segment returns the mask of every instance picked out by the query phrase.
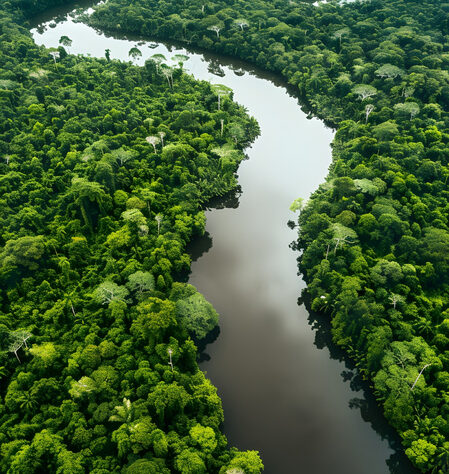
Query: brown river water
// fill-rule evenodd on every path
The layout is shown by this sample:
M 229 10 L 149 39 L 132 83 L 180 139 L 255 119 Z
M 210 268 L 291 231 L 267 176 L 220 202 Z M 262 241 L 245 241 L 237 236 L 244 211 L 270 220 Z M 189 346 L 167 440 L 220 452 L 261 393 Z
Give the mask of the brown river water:
M 298 232 L 288 228 L 286 221 L 297 218 L 288 208 L 296 197 L 306 198 L 324 181 L 331 158 L 332 130 L 316 119 L 308 119 L 291 90 L 277 78 L 250 65 L 218 56 L 186 50 L 179 46 L 137 38 L 106 36 L 81 23 L 73 22 L 67 13 L 75 7 L 71 6 L 52 10 L 33 20 L 32 33 L 36 43 L 54 48 L 63 34 L 74 40 L 69 53 L 104 57 L 105 49 L 110 49 L 112 58 L 127 60 L 130 48 L 137 45 L 142 53 L 141 64 L 153 54 L 162 52 L 168 58 L 180 51 L 190 56 L 184 67 L 197 78 L 227 85 L 233 89 L 235 100 L 245 106 L 261 125 L 261 135 L 247 151 L 248 158 L 238 169 L 240 191 L 207 209 L 207 235 L 191 244 L 190 251 L 194 259 L 189 281 L 204 294 L 220 313 L 220 333 L 217 339 L 206 347 L 201 357 L 201 368 L 217 387 L 223 402 L 225 417 L 224 430 L 230 444 L 244 450 L 259 450 L 268 474 L 355 474 L 412 473 L 416 472 L 402 453 L 398 437 L 386 423 L 367 386 L 344 356 L 332 345 L 326 320 L 312 314 L 296 301 L 305 285 L 297 274 L 296 255 L 288 246 Z M 83 2 L 81 6 L 89 6 L 93 2 Z

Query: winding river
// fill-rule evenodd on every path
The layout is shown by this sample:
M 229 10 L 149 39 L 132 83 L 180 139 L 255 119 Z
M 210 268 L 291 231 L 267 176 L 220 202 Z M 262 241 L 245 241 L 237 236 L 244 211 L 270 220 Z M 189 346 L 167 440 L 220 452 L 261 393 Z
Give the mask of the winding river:
M 243 162 L 238 172 L 241 192 L 207 211 L 207 232 L 205 237 L 193 243 L 190 250 L 194 259 L 190 280 L 213 304 L 221 316 L 219 337 L 203 352 L 201 367 L 216 386 L 223 401 L 225 416 L 224 431 L 231 444 L 243 450 L 259 449 L 268 474 L 356 474 L 411 473 L 415 472 L 401 452 L 398 439 L 386 423 L 364 384 L 350 365 L 330 342 L 326 322 L 311 314 L 296 300 L 305 285 L 297 274 L 295 255 L 289 247 L 297 233 L 287 227 L 287 220 L 297 218 L 289 209 L 291 202 L 299 196 L 306 198 L 323 181 L 330 163 L 333 132 L 316 119 L 309 120 L 288 88 L 271 75 L 247 65 L 221 57 L 189 51 L 185 68 L 197 78 L 227 85 L 233 89 L 235 100 L 244 105 L 260 124 L 261 135 L 247 152 L 249 159 Z M 34 20 L 32 33 L 36 43 L 56 47 L 64 34 L 74 40 L 69 53 L 104 57 L 106 47 L 112 57 L 127 61 L 130 48 L 137 45 L 142 53 L 141 64 L 153 54 L 162 53 L 168 58 L 177 53 L 186 51 L 181 47 L 132 38 L 106 36 L 81 23 L 74 22 L 67 8 L 53 10 Z

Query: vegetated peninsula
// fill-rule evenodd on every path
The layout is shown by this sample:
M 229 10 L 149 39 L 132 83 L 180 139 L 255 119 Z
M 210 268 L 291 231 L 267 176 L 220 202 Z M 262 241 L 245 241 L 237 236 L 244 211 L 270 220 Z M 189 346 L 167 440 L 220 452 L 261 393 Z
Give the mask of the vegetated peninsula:
M 179 67 L 171 68 L 150 60 L 143 68 L 114 60 L 69 56 L 70 38 L 62 38 L 63 47 L 51 50 L 34 45 L 24 18 L 62 1 L 3 1 L 0 7 L 0 153 L 1 244 L 0 255 L 0 471 L 11 473 L 180 473 L 231 472 L 259 473 L 263 467 L 257 452 L 229 449 L 220 428 L 224 415 L 216 390 L 198 368 L 195 343 L 217 324 L 216 311 L 194 287 L 181 282 L 191 263 L 185 248 L 191 238 L 204 232 L 205 219 L 201 204 L 236 187 L 235 169 L 244 157 L 242 150 L 259 134 L 257 122 L 228 97 L 222 97 L 218 108 L 217 92 L 206 82 L 196 81 Z
M 302 250 L 299 266 L 308 283 L 308 294 L 312 309 L 327 313 L 332 323 L 334 341 L 346 350 L 357 363 L 360 372 L 369 379 L 387 418 L 401 435 L 406 454 L 420 471 L 449 472 L 449 413 L 447 404 L 449 389 L 449 230 L 448 226 L 449 94 L 449 4 L 433 0 L 384 0 L 311 2 L 287 1 L 149 1 L 110 0 L 104 5 L 98 6 L 90 21 L 95 26 L 156 37 L 174 39 L 247 60 L 283 76 L 298 89 L 305 105 L 312 113 L 337 129 L 333 147 L 333 162 L 326 181 L 311 198 L 299 217 L 300 231 L 296 247 Z

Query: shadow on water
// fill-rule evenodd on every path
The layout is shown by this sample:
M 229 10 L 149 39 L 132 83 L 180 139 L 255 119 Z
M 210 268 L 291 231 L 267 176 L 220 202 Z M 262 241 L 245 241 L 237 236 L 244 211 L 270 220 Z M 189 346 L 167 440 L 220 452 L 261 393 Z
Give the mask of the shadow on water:
M 312 119 L 313 116 L 309 107 L 300 96 L 298 88 L 290 83 L 279 74 L 268 71 L 249 62 L 235 57 L 222 54 L 216 54 L 200 47 L 193 46 L 188 43 L 176 40 L 168 40 L 164 38 L 148 37 L 136 34 L 124 33 L 120 31 L 110 31 L 103 29 L 93 28 L 99 33 L 108 38 L 123 39 L 140 43 L 144 40 L 154 42 L 148 47 L 157 47 L 157 44 L 162 44 L 171 52 L 178 49 L 185 49 L 186 52 L 193 54 L 201 54 L 208 65 L 208 69 L 210 73 L 219 77 L 224 77 L 224 72 L 223 67 L 229 67 L 236 76 L 242 76 L 247 73 L 269 81 L 275 86 L 283 88 L 289 96 L 296 99 L 299 106 L 307 115 L 307 119 Z M 29 19 L 29 24 L 30 28 L 36 28 L 40 34 L 47 28 L 42 25 L 51 21 L 55 24 L 64 21 L 69 17 L 74 18 L 87 9 L 93 7 L 101 2 L 98 0 L 80 0 L 49 9 L 44 12 Z
M 38 28 L 38 32 L 43 32 L 47 28 L 42 25 L 50 21 L 55 24 L 65 21 L 69 15 L 73 18 L 83 11 L 94 6 L 100 2 L 97 0 L 77 0 L 79 1 L 72 2 L 45 10 L 44 12 L 34 16 L 28 20 L 30 28 Z
M 211 356 L 206 352 L 207 345 L 214 343 L 220 335 L 220 327 L 218 324 L 203 340 L 199 341 L 195 341 L 198 349 L 198 363 L 200 363 L 211 360 Z
M 336 360 L 344 364 L 346 370 L 341 371 L 341 376 L 344 382 L 348 383 L 352 391 L 357 392 L 357 396 L 350 399 L 348 404 L 350 409 L 359 411 L 361 418 L 372 427 L 382 440 L 386 440 L 389 446 L 393 452 L 389 458 L 385 461 L 391 474 L 417 474 L 420 472 L 414 468 L 404 453 L 400 438 L 395 430 L 389 425 L 376 401 L 368 381 L 363 380 L 354 363 L 343 350 L 338 347 L 332 340 L 331 327 L 330 322 L 328 317 L 322 314 L 315 313 L 311 308 L 309 299 L 306 291 L 298 300 L 299 305 L 304 305 L 309 315 L 308 322 L 315 334 L 314 345 L 320 350 L 327 348 L 331 359 Z
M 204 206 L 205 211 L 225 209 L 237 209 L 239 206 L 239 200 L 242 193 L 241 186 L 237 185 L 235 189 L 222 196 L 217 197 L 210 199 Z M 213 242 L 212 238 L 209 232 L 206 231 L 204 235 L 195 238 L 187 244 L 186 251 L 190 256 L 193 263 L 205 254 L 212 248 Z M 185 277 L 188 279 L 189 272 Z
M 232 209 L 236 209 L 239 207 L 240 199 L 242 193 L 242 189 L 240 185 L 238 185 L 231 191 L 222 196 L 220 196 L 210 199 L 204 206 L 206 210 Z
M 220 313 L 232 314 L 227 306 L 229 299 L 238 306 L 232 313 L 246 316 L 233 325 L 231 316 L 223 320 L 222 335 L 214 346 L 209 346 L 218 336 L 221 330 L 217 327 L 199 345 L 199 362 L 216 361 L 207 367 L 209 373 L 215 374 L 227 412 L 227 429 L 231 438 L 252 449 L 259 446 L 266 457 L 267 472 L 319 474 L 330 473 L 378 474 L 385 471 L 384 466 L 393 474 L 417 473 L 403 453 L 399 437 L 387 423 L 375 401 L 368 384 L 362 380 L 354 366 L 341 350 L 332 343 L 329 322 L 324 316 L 312 313 L 307 302 L 308 324 L 313 329 L 312 340 L 317 349 L 329 349 L 329 359 L 341 362 L 341 379 L 352 392 L 347 399 L 338 386 L 329 396 L 323 388 L 327 382 L 327 375 L 316 376 L 324 358 L 329 361 L 324 350 L 321 358 L 307 351 L 310 342 L 294 323 L 295 317 L 297 287 L 295 282 L 284 299 L 286 315 L 293 315 L 291 320 L 278 311 L 281 304 L 277 286 L 259 286 L 260 279 L 251 274 L 244 282 L 254 285 L 247 290 L 237 280 L 226 275 L 235 275 L 235 268 L 245 276 L 246 267 L 257 265 L 259 274 L 274 274 L 273 269 L 285 254 L 273 252 L 265 244 L 280 238 L 276 232 L 269 236 L 264 231 L 256 235 L 257 245 L 252 245 L 253 253 L 248 252 L 250 261 L 237 252 L 241 247 L 225 248 L 217 252 L 221 238 L 228 237 L 227 242 L 236 235 L 240 238 L 244 234 L 228 231 L 233 227 L 227 222 L 212 229 L 214 243 L 209 232 L 191 242 L 186 250 L 194 263 L 207 253 L 210 258 L 213 242 L 215 246 L 215 256 L 208 265 L 198 266 L 197 273 L 204 272 L 203 279 L 196 279 L 205 287 L 214 278 L 218 280 L 217 290 L 210 289 L 211 300 Z M 270 81 L 275 87 L 281 87 L 299 103 L 297 89 L 275 75 L 241 61 L 189 47 L 188 52 L 201 52 L 204 56 L 200 61 L 213 64 L 208 73 L 221 75 L 222 67 L 229 67 L 237 77 L 246 73 Z M 344 399 L 352 412 L 356 411 L 391 448 L 387 456 L 380 455 L 379 464 L 370 465 L 375 458 L 371 453 L 380 447 L 359 427 L 344 424 L 352 417 L 336 417 L 327 438 L 320 430 L 325 423 L 332 423 L 332 414 L 341 408 L 337 404 Z M 208 202 L 204 206 L 205 210 L 230 209 L 249 210 L 249 216 L 253 216 L 255 208 L 240 202 L 242 190 L 239 186 L 234 192 Z M 37 24 L 67 15 L 68 6 L 57 10 L 53 9 L 32 23 Z M 283 332 L 282 322 L 291 324 L 303 338 L 302 343 L 296 339 L 290 344 L 289 331 Z M 247 222 L 246 232 L 250 233 L 253 221 L 242 211 L 240 224 Z M 272 193 L 264 207 L 276 217 L 280 208 L 271 210 L 271 203 L 275 200 Z M 141 36 L 110 34 L 109 37 L 141 41 Z M 185 48 L 185 43 L 166 43 L 159 41 L 169 49 Z M 271 214 L 265 211 L 259 222 L 265 222 L 264 228 L 278 229 L 279 225 L 269 225 L 264 219 Z M 260 364 L 259 357 L 251 359 L 259 351 L 270 356 L 263 359 L 265 365 Z M 97 2 L 91 0 L 78 2 L 75 6 L 89 7 Z M 240 376 L 239 392 L 228 390 Z M 242 364 L 243 356 L 252 362 L 249 372 Z M 322 392 L 313 391 L 300 381 L 309 377 L 309 385 Z M 246 334 L 250 334 L 253 350 L 248 352 Z M 352 446 L 365 435 L 366 447 L 362 441 L 359 449 Z M 255 182 L 265 183 L 257 173 L 252 172 Z M 361 461 L 347 462 L 349 458 L 365 456 Z M 283 403 L 273 404 L 273 398 L 282 396 Z M 256 297 L 240 300 L 240 293 Z M 301 455 L 297 445 L 307 446 Z M 240 260 L 246 262 L 241 267 L 234 267 Z M 269 263 L 267 267 L 258 264 L 265 260 Z M 260 253 L 273 259 L 260 259 Z M 247 198 L 248 179 L 244 185 Z M 265 142 L 264 149 L 269 149 L 270 143 Z M 299 418 L 304 427 L 299 423 L 291 423 Z M 271 375 L 269 384 L 266 377 L 267 372 Z M 289 390 L 279 391 L 288 384 Z M 304 358 L 304 364 L 294 364 Z M 297 373 L 297 378 L 291 378 L 291 373 Z M 298 465 L 305 465 L 300 472 Z M 268 120 L 268 128 L 274 123 Z M 270 164 L 269 177 L 273 171 Z M 229 272 L 220 273 L 223 268 Z M 227 293 L 228 287 L 234 291 Z
M 186 251 L 189 255 L 192 261 L 193 262 L 197 261 L 200 257 L 207 253 L 212 247 L 213 242 L 210 233 L 206 231 L 203 235 L 195 238 L 186 245 Z M 186 282 L 188 279 L 188 273 L 186 276 Z
M 206 210 L 235 209 L 239 208 L 239 200 L 242 193 L 241 185 L 237 185 L 234 189 L 223 196 L 219 196 L 211 199 L 204 206 Z M 213 245 L 213 241 L 210 233 L 206 231 L 203 235 L 194 239 L 187 244 L 186 248 L 186 252 L 190 255 L 192 262 L 196 261 L 209 251 Z M 220 327 L 218 324 L 203 340 L 194 340 L 198 350 L 198 357 L 197 359 L 199 364 L 211 360 L 211 356 L 206 351 L 207 346 L 214 343 L 220 335 Z M 183 281 L 187 282 L 190 274 L 190 270 L 186 275 L 183 276 Z

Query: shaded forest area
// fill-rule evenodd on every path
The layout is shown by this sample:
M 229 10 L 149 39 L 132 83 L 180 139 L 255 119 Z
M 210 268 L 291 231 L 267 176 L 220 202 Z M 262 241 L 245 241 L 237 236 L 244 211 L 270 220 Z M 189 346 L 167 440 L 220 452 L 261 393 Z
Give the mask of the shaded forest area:
M 208 83 L 196 81 L 182 71 L 182 67 L 169 68 L 150 60 L 141 68 L 122 62 L 68 55 L 70 39 L 61 39 L 65 46 L 50 50 L 35 45 L 26 26 L 25 15 L 29 16 L 63 1 L 3 1 L 0 10 L 0 203 L 0 471 L 21 474 L 39 472 L 70 473 L 151 473 L 260 472 L 263 466 L 256 452 L 230 449 L 220 427 L 223 421 L 222 405 L 215 389 L 198 368 L 196 343 L 217 325 L 218 314 L 194 287 L 183 282 L 191 264 L 185 249 L 189 240 L 204 233 L 205 217 L 201 206 L 208 200 L 236 188 L 235 170 L 244 156 L 242 149 L 259 134 L 258 125 L 229 97 L 222 97 L 220 110 L 217 106 L 217 94 Z
M 293 247 L 302 251 L 298 266 L 308 284 L 307 292 L 313 309 L 328 314 L 332 322 L 333 340 L 355 359 L 361 373 L 372 382 L 374 392 L 388 420 L 401 435 L 406 454 L 421 471 L 443 473 L 449 470 L 449 239 L 448 215 L 449 139 L 449 4 L 437 1 L 371 0 L 346 3 L 332 0 L 325 5 L 292 1 L 238 0 L 190 1 L 109 0 L 107 4 L 98 6 L 89 21 L 101 29 L 131 32 L 157 38 L 169 38 L 249 61 L 281 75 L 297 87 L 305 108 L 338 130 L 333 145 L 333 161 L 327 178 L 304 207 L 298 202 L 300 230 L 298 240 Z

